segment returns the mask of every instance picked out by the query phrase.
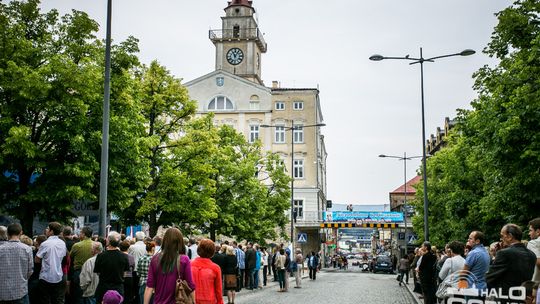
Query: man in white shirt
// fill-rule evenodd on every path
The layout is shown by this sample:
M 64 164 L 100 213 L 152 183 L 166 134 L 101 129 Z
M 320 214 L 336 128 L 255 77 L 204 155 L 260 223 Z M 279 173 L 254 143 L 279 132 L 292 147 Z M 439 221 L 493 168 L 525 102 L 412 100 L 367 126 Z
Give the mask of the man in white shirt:
M 83 303 L 96 303 L 94 298 L 96 289 L 99 282 L 99 275 L 94 272 L 94 268 L 97 255 L 103 251 L 103 245 L 99 242 L 92 242 L 92 251 L 93 257 L 89 258 L 83 265 L 80 275 L 80 286 L 83 292 L 82 296 L 83 298 Z
M 191 249 L 191 254 L 190 259 L 193 260 L 197 257 L 198 257 L 197 251 L 198 247 L 196 242 L 195 239 L 191 238 L 190 240 L 189 238 L 189 249 Z
M 134 257 L 135 263 L 136 266 L 138 262 L 138 259 L 146 255 L 146 246 L 144 242 L 145 234 L 143 231 L 140 231 L 136 232 L 135 237 L 136 241 L 135 244 L 131 245 L 128 250 L 128 254 L 130 254 Z
M 536 256 L 536 261 L 534 273 L 531 281 L 540 282 L 540 217 L 534 219 L 529 222 L 529 232 L 530 240 L 527 245 L 527 249 L 531 250 Z
M 62 231 L 62 225 L 56 222 L 50 222 L 46 230 L 47 240 L 41 244 L 35 258 L 35 263 L 42 263 L 38 286 L 41 303 L 46 304 L 50 303 L 59 304 L 63 304 L 64 302 L 65 280 L 62 268 L 62 261 L 67 253 L 67 248 L 65 242 L 58 237 Z

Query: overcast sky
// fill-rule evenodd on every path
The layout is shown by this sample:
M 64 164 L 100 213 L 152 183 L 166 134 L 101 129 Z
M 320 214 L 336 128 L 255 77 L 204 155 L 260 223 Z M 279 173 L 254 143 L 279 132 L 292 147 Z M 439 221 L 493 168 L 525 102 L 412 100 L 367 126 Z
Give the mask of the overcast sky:
M 406 61 L 390 60 L 375 62 L 367 59 L 373 54 L 419 57 L 419 47 L 423 47 L 424 58 L 459 52 L 469 48 L 478 51 L 474 56 L 445 58 L 425 65 L 426 137 L 435 132 L 438 126 L 443 127 L 445 117 L 454 117 L 457 108 L 467 108 L 477 94 L 473 89 L 473 73 L 486 64 L 494 66 L 497 62 L 482 53 L 490 38 L 497 20 L 494 14 L 510 5 L 512 1 L 492 0 L 393 0 L 344 0 L 340 1 L 316 0 L 254 0 L 253 4 L 258 14 L 259 26 L 268 44 L 268 52 L 262 56 L 262 78 L 268 87 L 273 80 L 280 81 L 282 87 L 319 87 L 324 121 L 327 125 L 323 130 L 329 155 L 327 164 L 328 198 L 337 203 L 368 204 L 389 203 L 388 193 L 403 184 L 403 161 L 377 158 L 379 154 L 398 155 L 422 155 L 420 84 L 419 65 L 410 66 Z M 146 64 L 155 58 L 185 83 L 214 70 L 215 48 L 208 38 L 208 29 L 221 29 L 221 21 L 227 2 L 223 0 L 113 0 L 112 37 L 117 43 L 131 34 L 140 40 L 140 58 Z M 42 7 L 45 11 L 56 7 L 62 14 L 74 9 L 85 11 L 102 26 L 98 35 L 103 39 L 107 0 L 42 0 Z M 408 161 L 407 175 L 411 179 L 420 165 L 420 160 Z

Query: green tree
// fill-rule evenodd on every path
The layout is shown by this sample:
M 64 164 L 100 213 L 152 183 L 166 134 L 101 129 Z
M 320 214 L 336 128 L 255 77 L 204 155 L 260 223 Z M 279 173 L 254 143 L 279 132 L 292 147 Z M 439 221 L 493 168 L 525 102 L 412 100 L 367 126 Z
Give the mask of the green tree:
M 449 145 L 428 162 L 430 209 L 430 225 L 434 239 L 441 242 L 466 235 L 470 230 L 477 229 L 484 231 L 490 240 L 497 240 L 501 226 L 510 222 L 523 226 L 538 213 L 540 194 L 540 134 L 537 129 L 540 123 L 540 41 L 540 2 L 533 0 L 520 0 L 497 14 L 498 23 L 492 36 L 492 40 L 483 52 L 501 61 L 496 67 L 485 66 L 476 73 L 475 88 L 480 95 L 472 103 L 472 110 L 459 112 L 459 130 Z M 422 221 L 420 217 L 414 220 L 415 228 L 421 228 Z
M 99 25 L 84 13 L 75 11 L 60 18 L 56 10 L 45 13 L 39 11 L 39 1 L 33 0 L 25 2 L 13 1 L 7 5 L 1 3 L 0 22 L 4 35 L 0 50 L 0 147 L 0 180 L 1 198 L 0 209 L 20 219 L 27 234 L 32 232 L 32 223 L 36 215 L 45 220 L 56 220 L 64 222 L 72 215 L 71 209 L 75 200 L 88 201 L 96 207 L 99 190 L 99 161 L 101 150 L 104 45 L 94 37 Z M 132 98 L 136 82 L 134 76 L 139 63 L 135 54 L 138 50 L 136 39 L 131 37 L 113 48 L 109 166 L 109 206 L 111 210 L 120 209 L 129 205 L 132 198 L 147 181 L 148 174 L 143 170 L 148 167 L 140 156 L 144 142 L 140 139 L 144 129 L 138 103 Z
M 211 239 L 215 240 L 216 235 L 220 234 L 234 236 L 239 239 L 248 239 L 262 242 L 266 238 L 272 238 L 276 236 L 276 227 L 283 227 L 286 221 L 285 211 L 288 207 L 288 200 L 289 194 L 288 183 L 289 179 L 285 174 L 282 166 L 275 163 L 279 163 L 276 155 L 263 156 L 261 150 L 260 143 L 249 144 L 244 136 L 228 126 L 220 126 L 219 131 L 219 151 L 212 160 L 217 172 L 213 177 L 216 185 L 215 201 L 217 205 L 219 216 L 212 221 L 207 226 Z
M 478 164 L 477 153 L 468 141 L 468 138 L 463 136 L 454 129 L 448 138 L 448 146 L 442 149 L 429 159 L 428 162 L 429 216 L 430 241 L 440 247 L 452 240 L 465 240 L 469 232 L 474 229 L 484 230 L 485 227 L 480 228 L 478 219 L 479 201 L 483 196 L 483 182 L 481 172 Z M 418 188 L 416 199 L 412 203 L 419 214 L 413 218 L 413 224 L 417 233 L 420 237 L 418 241 L 423 241 L 424 230 L 423 223 L 423 183 Z
M 139 210 L 135 215 L 137 219 L 143 219 L 149 223 L 151 236 L 155 234 L 159 226 L 165 224 L 171 224 L 171 217 L 166 214 L 175 213 L 173 208 L 181 208 L 183 200 L 178 200 L 182 189 L 189 186 L 183 183 L 193 183 L 191 179 L 197 177 L 190 176 L 190 172 L 182 171 L 180 167 L 186 164 L 182 159 L 182 154 L 178 148 L 175 155 L 171 149 L 192 139 L 193 134 L 186 138 L 180 138 L 185 129 L 186 122 L 191 119 L 196 109 L 196 103 L 189 98 L 186 88 L 182 86 L 179 79 L 174 78 L 166 68 L 160 65 L 156 60 L 149 65 L 143 67 L 139 77 L 139 85 L 137 98 L 141 105 L 141 113 L 144 118 L 145 134 L 144 141 L 148 148 L 147 161 L 149 165 L 147 169 L 150 174 L 150 184 L 138 194 L 132 206 L 132 210 Z M 207 184 L 203 182 L 199 186 L 204 188 Z M 208 200 L 203 200 L 206 206 Z M 209 192 L 212 188 L 207 188 Z
M 2 35 L 0 47 L 0 170 L 1 210 L 20 218 L 26 233 L 31 234 L 34 216 L 41 215 L 50 218 L 61 218 L 69 213 L 73 200 L 91 197 L 93 174 L 100 167 L 87 142 L 88 102 L 98 100 L 100 66 L 93 60 L 88 60 L 96 51 L 93 34 L 97 29 L 97 24 L 84 13 L 76 11 L 60 19 L 57 12 L 40 13 L 37 0 L 23 2 L 13 1 L 8 4 L 0 3 L 0 24 Z
M 476 73 L 476 88 L 479 92 L 479 98 L 472 103 L 473 109 L 465 118 L 464 136 L 469 136 L 478 149 L 480 163 L 483 173 L 485 195 L 480 201 L 483 222 L 489 223 L 491 229 L 486 232 L 497 241 L 500 228 L 503 224 L 511 222 L 524 227 L 533 215 L 538 214 L 540 195 L 540 138 L 538 130 L 540 123 L 540 90 L 538 86 L 540 82 L 540 26 L 538 19 L 540 12 L 540 5 L 538 1 L 524 0 L 517 1 L 510 7 L 497 14 L 499 21 L 492 36 L 492 40 L 484 52 L 501 60 L 496 68 L 485 67 Z

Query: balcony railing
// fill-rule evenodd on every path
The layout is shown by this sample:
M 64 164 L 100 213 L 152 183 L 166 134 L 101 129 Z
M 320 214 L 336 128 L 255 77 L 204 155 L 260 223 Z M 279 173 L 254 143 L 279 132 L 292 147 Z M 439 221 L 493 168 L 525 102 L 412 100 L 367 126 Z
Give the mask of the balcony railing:
M 318 211 L 304 211 L 302 215 L 303 216 L 299 216 L 296 218 L 297 220 L 296 224 L 299 225 L 306 224 L 319 225 L 322 219 L 322 213 Z
M 213 42 L 220 42 L 226 40 L 255 40 L 262 52 L 266 52 L 267 46 L 263 35 L 258 28 L 248 28 L 246 29 L 229 29 L 209 30 L 209 39 Z

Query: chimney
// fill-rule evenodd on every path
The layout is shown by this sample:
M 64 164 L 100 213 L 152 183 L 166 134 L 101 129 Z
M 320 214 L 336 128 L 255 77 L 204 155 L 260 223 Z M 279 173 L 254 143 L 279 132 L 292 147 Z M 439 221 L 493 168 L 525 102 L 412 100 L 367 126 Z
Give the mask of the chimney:
M 279 88 L 280 86 L 278 81 L 272 81 L 272 88 Z

